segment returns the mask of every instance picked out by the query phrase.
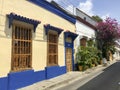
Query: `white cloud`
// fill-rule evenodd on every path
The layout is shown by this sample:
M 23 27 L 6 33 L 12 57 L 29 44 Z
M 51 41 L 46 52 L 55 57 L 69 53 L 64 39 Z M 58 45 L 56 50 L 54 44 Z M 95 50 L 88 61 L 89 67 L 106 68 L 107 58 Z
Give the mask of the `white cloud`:
M 106 14 L 101 16 L 101 17 L 104 21 L 107 17 L 110 17 L 110 13 L 108 13 Z
M 93 12 L 92 8 L 93 10 L 93 5 L 92 0 L 87 0 L 84 2 L 80 2 L 79 6 L 78 7 L 79 9 L 91 16 L 95 14 Z
M 69 5 L 66 7 L 66 11 L 67 10 L 71 13 L 75 13 L 75 11 L 73 5 L 71 5 L 73 4 Z
M 51 2 L 53 0 L 48 0 L 46 1 Z
M 80 0 L 75 0 L 77 1 L 71 0 L 46 0 L 50 2 L 50 1 L 54 1 L 61 5 L 63 7 L 67 10 L 72 13 L 75 13 L 75 7 L 77 7 L 81 10 L 87 14 L 91 16 L 95 15 L 94 14 L 92 8 L 93 10 L 93 5 L 92 1 L 94 0 L 87 0 L 84 2 L 80 2 Z M 73 6 L 74 6 L 74 7 L 73 8 Z

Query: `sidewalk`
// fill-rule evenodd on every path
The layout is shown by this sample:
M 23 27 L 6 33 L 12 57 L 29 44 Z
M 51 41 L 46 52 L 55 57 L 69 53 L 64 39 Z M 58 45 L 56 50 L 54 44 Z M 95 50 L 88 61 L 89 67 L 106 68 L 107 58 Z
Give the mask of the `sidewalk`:
M 77 71 L 69 72 L 65 74 L 59 76 L 48 80 L 43 80 L 45 81 L 38 82 L 29 86 L 19 89 L 20 90 L 54 90 L 52 89 L 56 90 L 54 88 L 58 87 L 62 87 L 68 84 L 76 81 L 88 75 L 93 72 L 97 72 L 101 71 L 106 68 L 110 66 L 112 64 L 116 62 L 116 60 L 111 61 L 113 62 L 109 62 L 107 66 L 105 68 L 103 65 L 99 65 L 96 67 L 90 68 L 92 69 L 87 69 L 86 71 L 82 72 Z

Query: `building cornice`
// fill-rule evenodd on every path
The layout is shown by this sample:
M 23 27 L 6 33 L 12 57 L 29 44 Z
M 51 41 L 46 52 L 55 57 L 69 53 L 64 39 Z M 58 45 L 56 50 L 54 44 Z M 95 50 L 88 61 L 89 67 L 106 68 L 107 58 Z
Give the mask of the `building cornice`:
M 58 8 L 52 4 L 48 2 L 45 0 L 28 0 L 28 1 L 37 5 L 55 14 L 61 17 L 74 24 L 76 23 L 76 18 L 72 16 L 67 13 L 66 13 L 62 10 L 59 8 Z M 38 12 L 39 12 L 39 11 L 38 10 Z M 42 13 L 42 12 L 41 11 L 41 13 Z
M 76 15 L 76 19 L 81 22 L 93 29 L 96 30 L 97 30 L 96 26 L 94 26 L 85 20 L 77 16 Z

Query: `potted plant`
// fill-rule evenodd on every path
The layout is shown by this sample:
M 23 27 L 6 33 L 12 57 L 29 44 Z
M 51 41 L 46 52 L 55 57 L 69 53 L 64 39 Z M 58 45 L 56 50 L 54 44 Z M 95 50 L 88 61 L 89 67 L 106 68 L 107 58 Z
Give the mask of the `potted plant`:
M 78 50 L 77 55 L 76 53 L 77 63 L 80 71 L 86 70 L 89 66 L 91 62 L 89 58 L 90 58 L 90 52 L 89 52 L 87 47 L 80 47 Z
M 80 71 L 83 71 L 85 66 L 85 62 L 80 60 L 78 60 L 77 64 L 78 62 L 78 67 Z
M 76 55 L 77 63 L 80 71 L 83 70 L 85 70 L 89 67 L 90 68 L 94 66 L 97 66 L 99 61 L 98 50 L 96 47 L 93 47 L 92 43 L 89 42 L 89 46 L 85 47 L 79 47 Z

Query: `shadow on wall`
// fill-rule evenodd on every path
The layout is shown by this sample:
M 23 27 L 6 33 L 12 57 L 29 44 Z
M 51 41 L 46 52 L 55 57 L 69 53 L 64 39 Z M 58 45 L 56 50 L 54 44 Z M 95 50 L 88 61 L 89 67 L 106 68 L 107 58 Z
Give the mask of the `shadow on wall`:
M 10 28 L 9 21 L 9 20 L 7 16 L 6 15 L 5 26 L 5 30 L 4 31 L 7 38 L 12 38 L 12 25 Z
M 0 28 L 0 31 L 1 33 L 0 33 L 0 36 L 1 38 L 6 38 L 7 34 L 9 38 L 10 30 L 9 30 L 9 26 L 8 26 L 9 25 L 9 22 L 7 16 L 1 16 L 1 18 L 5 18 L 5 22 L 3 22 L 4 20 L 2 21 L 1 22 L 0 25 L 2 28 Z M 2 19 L 1 20 L 2 20 Z

